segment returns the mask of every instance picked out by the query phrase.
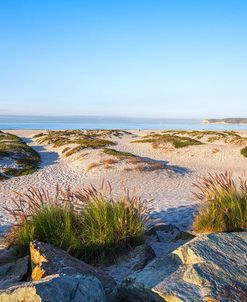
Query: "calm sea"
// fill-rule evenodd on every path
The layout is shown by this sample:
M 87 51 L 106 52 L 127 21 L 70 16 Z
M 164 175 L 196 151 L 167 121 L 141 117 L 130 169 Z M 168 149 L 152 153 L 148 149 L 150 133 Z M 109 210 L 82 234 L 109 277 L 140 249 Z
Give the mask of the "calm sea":
M 150 129 L 173 129 L 214 130 L 247 130 L 247 125 L 220 125 L 222 124 L 207 125 L 203 124 L 201 119 L 158 119 L 136 118 L 113 118 L 99 117 L 77 116 L 52 117 L 52 116 L 47 117 L 41 116 L 0 116 L 0 130 L 33 129 L 49 130 L 68 129 L 143 129 L 141 130 Z

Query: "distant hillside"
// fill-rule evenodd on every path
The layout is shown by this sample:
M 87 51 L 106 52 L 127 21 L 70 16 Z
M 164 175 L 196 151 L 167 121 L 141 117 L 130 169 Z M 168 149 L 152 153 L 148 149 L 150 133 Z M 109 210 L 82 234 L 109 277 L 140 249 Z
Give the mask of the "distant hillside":
M 203 120 L 203 123 L 206 124 L 247 124 L 247 118 L 224 118 L 222 119 L 207 119 Z

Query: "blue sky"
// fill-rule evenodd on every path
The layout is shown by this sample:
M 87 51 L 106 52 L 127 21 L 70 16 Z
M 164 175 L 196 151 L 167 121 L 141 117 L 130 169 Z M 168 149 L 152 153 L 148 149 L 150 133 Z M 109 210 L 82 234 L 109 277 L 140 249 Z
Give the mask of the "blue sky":
M 247 116 L 247 0 L 115 0 L 87 0 L 58 0 L 0 0 L 0 114 L 89 115 L 150 117 L 214 117 Z

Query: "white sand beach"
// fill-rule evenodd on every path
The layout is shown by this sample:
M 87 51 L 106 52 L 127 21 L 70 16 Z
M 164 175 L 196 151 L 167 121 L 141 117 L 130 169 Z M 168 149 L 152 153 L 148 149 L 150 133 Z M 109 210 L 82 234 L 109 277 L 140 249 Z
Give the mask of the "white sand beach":
M 25 192 L 31 187 L 43 188 L 52 192 L 58 183 L 62 188 L 69 186 L 73 188 L 85 187 L 91 184 L 97 187 L 101 186 L 103 180 L 110 182 L 115 194 L 121 194 L 124 186 L 134 194 L 140 195 L 144 199 L 151 200 L 153 217 L 157 217 L 168 223 L 174 224 L 184 229 L 190 228 L 197 204 L 192 195 L 193 185 L 199 177 L 206 176 L 210 173 L 232 171 L 236 177 L 246 172 L 247 159 L 240 154 L 241 147 L 237 145 L 227 144 L 221 141 L 177 149 L 168 148 L 153 148 L 151 144 L 145 143 L 129 143 L 132 141 L 138 139 L 152 132 L 151 130 L 131 131 L 131 135 L 124 134 L 122 138 L 114 137 L 115 150 L 130 152 L 138 156 L 145 162 L 161 163 L 164 168 L 151 171 L 141 171 L 134 168 L 133 164 L 125 161 L 110 166 L 102 165 L 97 166 L 94 164 L 106 160 L 110 157 L 97 150 L 86 150 L 66 158 L 61 152 L 63 148 L 53 148 L 49 146 L 39 144 L 31 137 L 43 131 L 31 130 L 11 130 L 5 131 L 19 136 L 40 153 L 42 161 L 40 170 L 32 174 L 13 178 L 0 182 L 0 200 L 1 204 L 0 223 L 3 228 L 11 222 L 10 218 L 3 210 L 3 206 L 10 205 L 16 192 Z M 247 131 L 242 131 L 241 136 L 247 136 Z M 89 166 L 96 166 L 89 170 Z

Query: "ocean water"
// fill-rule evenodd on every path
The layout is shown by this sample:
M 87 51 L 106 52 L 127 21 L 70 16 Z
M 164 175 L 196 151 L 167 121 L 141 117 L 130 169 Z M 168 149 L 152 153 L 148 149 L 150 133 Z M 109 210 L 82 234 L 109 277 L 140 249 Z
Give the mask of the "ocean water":
M 183 130 L 181 129 L 202 130 L 247 130 L 247 125 L 234 125 L 212 124 L 210 125 L 202 123 L 202 119 L 159 119 L 137 118 L 115 118 L 80 116 L 65 116 L 61 117 L 55 116 L 43 117 L 45 116 L 0 116 L 0 130 L 33 129 L 49 130 L 78 129 L 142 129 L 140 130 L 151 129 L 157 130 L 176 129 Z

